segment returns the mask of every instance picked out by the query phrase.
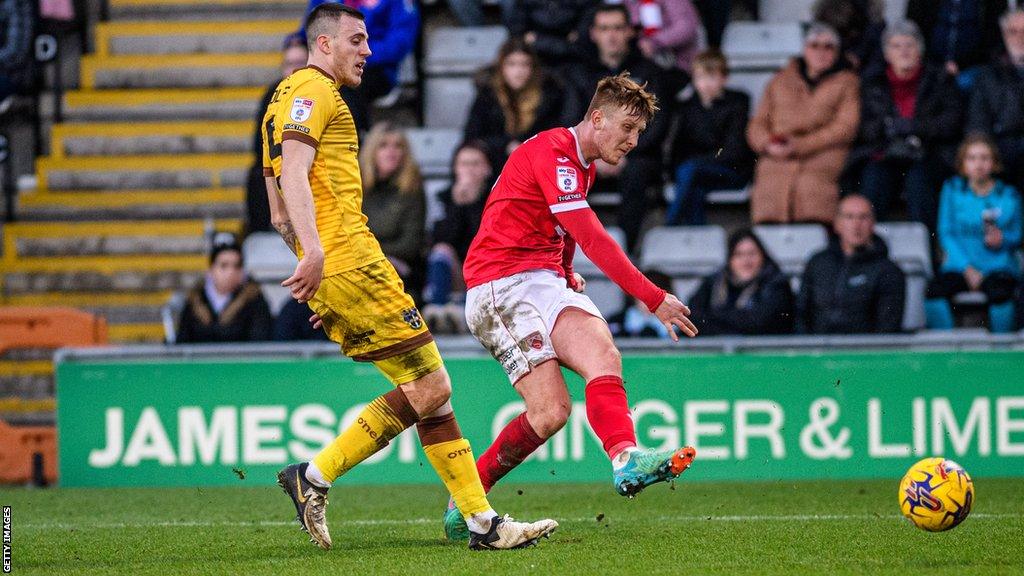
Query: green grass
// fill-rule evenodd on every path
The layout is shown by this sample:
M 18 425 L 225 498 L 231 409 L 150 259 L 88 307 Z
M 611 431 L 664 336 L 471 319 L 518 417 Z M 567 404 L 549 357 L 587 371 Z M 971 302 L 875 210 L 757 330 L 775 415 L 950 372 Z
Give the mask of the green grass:
M 552 517 L 560 520 L 561 529 L 535 549 L 476 553 L 442 540 L 440 518 L 447 497 L 440 487 L 338 487 L 332 490 L 328 516 L 335 547 L 330 553 L 317 550 L 289 520 L 293 515 L 290 501 L 275 487 L 207 489 L 102 489 L 0 490 L 0 503 L 12 506 L 14 574 L 230 574 L 291 576 L 360 574 L 628 574 L 791 574 L 814 573 L 924 574 L 1024 574 L 1024 481 L 977 479 L 977 504 L 971 517 L 951 532 L 932 534 L 918 531 L 898 516 L 896 485 L 893 481 L 738 483 L 679 483 L 674 491 L 664 486 L 653 487 L 633 501 L 618 497 L 608 485 L 543 485 L 508 482 L 494 490 L 491 500 L 497 509 L 523 518 Z

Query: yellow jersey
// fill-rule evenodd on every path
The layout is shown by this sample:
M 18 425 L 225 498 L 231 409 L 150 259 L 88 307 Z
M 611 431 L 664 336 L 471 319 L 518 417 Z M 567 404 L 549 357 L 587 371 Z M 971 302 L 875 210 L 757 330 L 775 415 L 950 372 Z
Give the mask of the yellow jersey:
M 324 277 L 358 268 L 384 258 L 378 242 L 367 227 L 367 218 L 362 212 L 363 191 L 358 161 L 358 137 L 351 112 L 339 94 L 339 86 L 327 73 L 316 67 L 308 66 L 297 71 L 280 82 L 263 117 L 263 143 L 262 147 L 264 175 L 275 177 L 280 185 L 282 142 L 293 138 L 317 149 L 309 177 L 315 209 L 316 225 L 325 256 Z M 302 258 L 302 247 L 297 245 L 298 257 Z

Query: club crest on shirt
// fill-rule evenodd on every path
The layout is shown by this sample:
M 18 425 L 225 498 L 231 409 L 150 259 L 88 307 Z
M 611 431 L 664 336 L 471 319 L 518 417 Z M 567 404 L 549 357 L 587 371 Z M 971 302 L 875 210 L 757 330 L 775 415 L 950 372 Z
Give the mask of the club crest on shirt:
M 312 109 L 314 105 L 314 101 L 306 98 L 295 98 L 291 109 L 290 116 L 291 119 L 297 122 L 303 122 L 309 118 Z
M 556 169 L 556 179 L 560 190 L 564 192 L 573 192 L 577 190 L 578 186 L 578 180 L 575 168 L 566 166 L 558 166 Z
M 570 162 L 570 158 L 562 156 L 555 159 L 559 163 L 566 163 Z
M 421 316 L 416 308 L 410 308 L 402 310 L 402 316 L 404 321 L 409 324 L 412 329 L 417 330 L 423 326 Z

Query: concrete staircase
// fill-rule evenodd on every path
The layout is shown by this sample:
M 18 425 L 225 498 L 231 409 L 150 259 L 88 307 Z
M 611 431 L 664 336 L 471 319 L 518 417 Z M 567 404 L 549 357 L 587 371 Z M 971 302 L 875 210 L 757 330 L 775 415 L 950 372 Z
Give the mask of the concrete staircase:
M 95 31 L 96 52 L 81 59 L 79 88 L 64 94 L 64 122 L 52 127 L 50 154 L 37 160 L 37 190 L 20 194 L 19 223 L 4 226 L 0 305 L 72 305 L 107 317 L 111 342 L 162 341 L 160 310 L 174 291 L 186 290 L 206 269 L 206 236 L 211 230 L 240 232 L 244 213 L 244 187 L 253 157 L 250 149 L 258 100 L 267 86 L 279 76 L 281 39 L 297 28 L 306 0 L 109 0 L 110 21 L 99 24 Z M 46 377 L 36 365 L 26 379 Z

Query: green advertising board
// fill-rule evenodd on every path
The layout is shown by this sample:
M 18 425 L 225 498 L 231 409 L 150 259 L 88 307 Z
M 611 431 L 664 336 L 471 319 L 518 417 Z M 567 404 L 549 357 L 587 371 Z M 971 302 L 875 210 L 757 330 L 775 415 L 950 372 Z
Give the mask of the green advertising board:
M 976 476 L 1024 476 L 1024 352 L 902 353 L 804 355 L 626 356 L 623 365 L 640 444 L 650 447 L 696 446 L 699 456 L 687 478 L 692 481 L 897 477 L 918 458 L 939 454 L 954 458 Z M 311 458 L 364 404 L 390 387 L 373 366 L 335 359 L 202 362 L 170 361 L 104 363 L 69 361 L 57 365 L 57 390 L 60 478 L 63 486 L 184 485 L 227 485 L 239 482 L 269 484 L 284 464 Z M 478 454 L 523 407 L 498 364 L 489 359 L 456 359 L 446 362 L 454 387 L 453 403 L 462 429 Z M 567 426 L 512 474 L 520 481 L 598 481 L 610 478 L 608 461 L 587 423 L 582 382 L 573 375 L 568 380 L 575 406 Z M 407 431 L 387 447 L 340 481 L 365 484 L 437 482 L 413 431 Z

